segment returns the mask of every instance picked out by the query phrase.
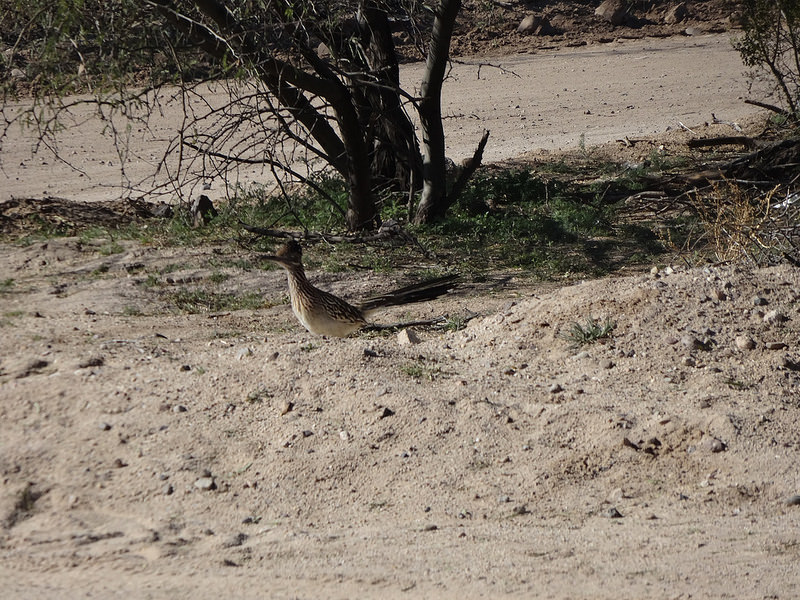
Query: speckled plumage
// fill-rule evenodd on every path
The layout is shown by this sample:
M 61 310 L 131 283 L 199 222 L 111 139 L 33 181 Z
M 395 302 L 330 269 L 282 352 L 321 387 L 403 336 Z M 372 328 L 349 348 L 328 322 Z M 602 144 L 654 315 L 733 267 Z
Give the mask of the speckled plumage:
M 273 255 L 265 256 L 265 258 L 280 265 L 287 271 L 289 294 L 293 311 L 296 317 L 309 332 L 319 335 L 337 337 L 345 337 L 370 324 L 366 314 L 378 307 L 415 302 L 436 297 L 446 292 L 455 280 L 456 276 L 446 276 L 418 284 L 411 285 L 367 301 L 362 306 L 357 307 L 330 293 L 317 288 L 307 280 L 302 263 L 302 248 L 296 240 L 289 240 Z

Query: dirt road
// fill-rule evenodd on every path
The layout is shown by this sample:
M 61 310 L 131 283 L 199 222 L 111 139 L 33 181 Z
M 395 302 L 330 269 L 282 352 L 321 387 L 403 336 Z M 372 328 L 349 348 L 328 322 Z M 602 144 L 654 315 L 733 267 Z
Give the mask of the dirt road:
M 742 100 L 748 96 L 744 67 L 727 34 L 659 39 L 625 40 L 579 48 L 471 60 L 455 64 L 443 90 L 443 108 L 449 155 L 457 161 L 471 155 L 485 128 L 492 132 L 484 159 L 489 162 L 510 159 L 532 150 L 573 148 L 660 133 L 683 124 L 692 127 L 717 118 L 732 122 L 758 112 Z M 59 153 L 79 171 L 43 152 L 31 158 L 32 134 L 15 128 L 3 144 L 0 201 L 6 198 L 52 196 L 84 200 L 111 199 L 132 193 L 127 188 L 142 182 L 138 189 L 145 190 L 180 117 L 178 102 L 165 105 L 163 116 L 153 120 L 150 131 L 133 128 L 125 164 L 125 176 L 120 173 L 121 158 L 110 138 L 99 135 L 106 123 L 91 118 L 86 107 L 74 114 L 75 126 L 59 138 Z M 272 182 L 271 173 L 253 167 L 240 170 L 238 182 Z M 422 80 L 422 64 L 404 66 L 401 76 L 410 90 Z M 224 194 L 226 182 L 211 180 L 213 200 Z M 169 175 L 165 170 L 155 180 L 162 184 Z M 194 191 L 185 187 L 184 192 L 191 196 Z

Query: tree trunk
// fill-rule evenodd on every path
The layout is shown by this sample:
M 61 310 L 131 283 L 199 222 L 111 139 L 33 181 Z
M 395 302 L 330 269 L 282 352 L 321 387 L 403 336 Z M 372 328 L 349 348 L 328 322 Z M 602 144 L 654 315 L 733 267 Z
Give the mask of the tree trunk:
M 431 222 L 444 216 L 446 209 L 446 180 L 445 147 L 441 110 L 441 92 L 446 66 L 449 59 L 449 48 L 456 17 L 461 5 L 461 0 L 440 0 L 433 25 L 431 45 L 428 56 L 425 74 L 421 87 L 421 98 L 419 109 L 422 133 L 423 159 L 423 193 L 414 220 L 418 224 Z
M 361 32 L 361 44 L 368 61 L 369 75 L 375 79 L 355 87 L 363 95 L 365 125 L 371 134 L 371 162 L 374 185 L 379 189 L 391 189 L 395 191 L 404 191 L 421 180 L 422 162 L 414 127 L 403 107 L 400 94 L 399 66 L 386 11 L 378 7 L 373 0 L 361 0 L 358 19 Z

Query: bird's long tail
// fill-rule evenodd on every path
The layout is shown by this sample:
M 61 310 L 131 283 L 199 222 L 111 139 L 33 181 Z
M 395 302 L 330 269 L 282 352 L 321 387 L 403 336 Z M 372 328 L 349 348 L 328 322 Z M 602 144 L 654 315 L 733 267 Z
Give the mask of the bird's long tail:
M 419 302 L 436 298 L 446 293 L 454 287 L 459 278 L 458 274 L 451 274 L 412 284 L 366 300 L 358 307 L 364 312 L 368 312 L 378 308 Z

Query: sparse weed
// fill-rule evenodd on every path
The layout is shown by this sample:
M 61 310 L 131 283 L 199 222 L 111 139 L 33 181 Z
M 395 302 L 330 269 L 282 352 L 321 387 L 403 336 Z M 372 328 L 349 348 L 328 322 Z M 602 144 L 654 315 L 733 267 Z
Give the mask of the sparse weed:
M 598 340 L 608 338 L 617 324 L 609 319 L 601 321 L 588 317 L 583 325 L 578 322 L 574 322 L 566 331 L 560 333 L 558 336 L 567 341 L 572 345 L 576 347 L 596 342 Z
M 182 289 L 174 291 L 170 291 L 165 294 L 166 301 L 182 312 L 192 314 L 208 312 L 215 312 L 239 310 L 254 310 L 265 307 L 263 296 L 257 292 L 249 292 L 241 294 L 212 292 L 204 289 L 187 290 Z

